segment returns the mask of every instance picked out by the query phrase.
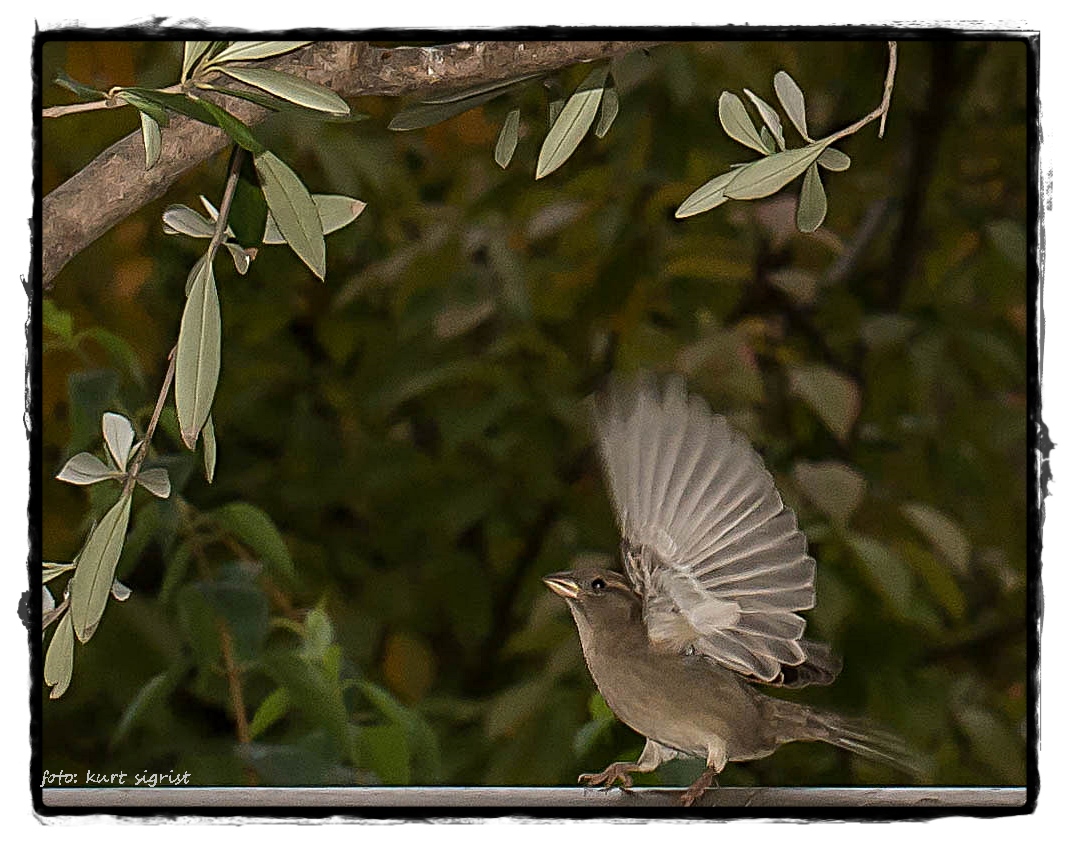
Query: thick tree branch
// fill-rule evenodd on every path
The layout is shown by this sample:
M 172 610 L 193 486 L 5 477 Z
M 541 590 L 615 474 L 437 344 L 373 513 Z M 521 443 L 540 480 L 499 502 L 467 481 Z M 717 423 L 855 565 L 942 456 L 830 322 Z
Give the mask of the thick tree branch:
M 424 94 L 559 69 L 575 63 L 618 55 L 647 45 L 639 42 L 607 41 L 485 41 L 426 47 L 379 48 L 364 42 L 321 42 L 263 65 L 294 73 L 329 87 L 343 97 Z M 178 116 L 164 132 L 161 158 L 151 170 L 144 170 L 144 151 L 138 131 L 113 144 L 73 177 L 42 199 L 42 284 L 46 291 L 69 260 L 117 223 L 165 192 L 186 171 L 198 165 L 229 144 L 223 131 Z M 262 121 L 269 112 L 255 104 L 227 97 L 227 108 L 250 125 Z

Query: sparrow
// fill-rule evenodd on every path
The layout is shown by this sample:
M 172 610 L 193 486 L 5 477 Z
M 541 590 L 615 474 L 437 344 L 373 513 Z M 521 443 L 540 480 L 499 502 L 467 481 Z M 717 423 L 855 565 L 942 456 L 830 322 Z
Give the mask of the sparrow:
M 763 758 L 790 741 L 822 741 L 913 774 L 917 766 L 903 741 L 867 722 L 766 695 L 755 686 L 799 687 L 832 683 L 843 665 L 827 645 L 804 638 L 806 622 L 797 612 L 813 608 L 815 563 L 793 512 L 784 505 L 771 476 L 750 443 L 676 377 L 660 385 L 647 376 L 628 387 L 617 383 L 591 399 L 600 459 L 621 536 L 623 574 L 605 569 L 581 569 L 545 576 L 544 583 L 567 602 L 578 630 L 584 658 L 597 688 L 616 717 L 647 740 L 637 762 L 614 762 L 598 774 L 582 774 L 580 784 L 630 788 L 632 772 L 648 773 L 674 757 L 695 756 L 706 761 L 706 769 L 682 795 L 682 805 L 692 806 L 713 784 L 727 763 Z

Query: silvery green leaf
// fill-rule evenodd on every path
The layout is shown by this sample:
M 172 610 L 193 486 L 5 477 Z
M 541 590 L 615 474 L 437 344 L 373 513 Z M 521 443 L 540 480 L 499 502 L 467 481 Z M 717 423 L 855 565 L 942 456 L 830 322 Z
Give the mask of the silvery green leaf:
M 211 238 L 214 232 L 214 223 L 187 206 L 178 204 L 169 206 L 165 211 L 162 217 L 165 233 L 172 235 L 182 234 L 197 238 Z
M 77 485 L 88 485 L 108 479 L 122 477 L 122 473 L 113 470 L 94 455 L 86 452 L 81 452 L 72 457 L 64 466 L 55 479 Z
M 132 590 L 117 579 L 115 579 L 112 584 L 111 591 L 112 596 L 117 600 L 121 602 L 126 601 L 132 594 Z
M 366 207 L 366 203 L 348 196 L 324 194 L 314 194 L 312 198 L 316 208 L 324 235 L 337 231 L 354 221 Z M 269 211 L 267 217 L 265 231 L 262 241 L 265 245 L 285 244 L 286 241 Z
M 129 420 L 120 414 L 109 412 L 103 415 L 102 424 L 104 440 L 113 459 L 121 471 L 125 471 L 127 463 L 134 440 L 134 430 Z
M 254 161 L 268 207 L 280 231 L 292 249 L 320 279 L 324 279 L 326 268 L 325 243 L 317 209 L 307 189 L 292 169 L 271 152 L 264 152 L 255 156 Z
M 234 41 L 211 59 L 211 64 L 216 65 L 236 61 L 252 61 L 279 55 L 289 52 L 312 43 L 311 41 Z
M 255 249 L 251 250 L 247 250 L 237 243 L 228 241 L 224 243 L 234 262 L 235 268 L 240 275 L 246 274 L 249 268 L 252 259 L 255 254 Z
M 366 203 L 360 200 L 348 196 L 327 194 L 317 194 L 312 197 L 317 210 L 324 235 L 332 233 L 345 227 L 358 218 L 366 207 Z
M 206 99 L 201 99 L 196 101 L 214 124 L 223 129 L 232 140 L 244 149 L 254 155 L 259 155 L 265 153 L 265 147 L 254 135 L 249 125 L 234 116 L 227 110 Z
M 806 170 L 816 159 L 825 148 L 825 144 L 817 143 L 802 148 L 783 151 L 754 162 L 740 172 L 724 192 L 729 198 L 740 199 L 752 199 L 763 198 L 776 192 Z
M 169 125 L 169 116 L 165 107 L 153 98 L 144 95 L 140 89 L 121 89 L 116 94 L 116 99 L 128 103 L 142 113 L 150 117 L 159 124 L 165 126 Z
M 211 202 L 202 193 L 199 198 L 206 211 L 212 223 L 212 233 L 214 233 L 214 224 L 218 219 L 218 211 Z M 234 230 L 228 225 L 225 231 L 226 236 L 230 238 L 234 238 Z
M 743 169 L 733 169 L 710 180 L 693 192 L 679 207 L 675 213 L 675 218 L 684 218 L 698 214 L 714 208 L 728 200 L 724 193 L 725 189 Z
M 233 78 L 285 100 L 307 108 L 335 115 L 349 115 L 349 107 L 336 93 L 326 87 L 287 73 L 258 67 L 241 67 L 223 66 L 222 71 Z
M 217 453 L 217 445 L 212 416 L 209 414 L 208 418 L 202 430 L 203 453 L 206 479 L 209 484 L 213 482 Z
M 766 154 L 773 154 L 777 151 L 775 139 L 772 134 L 766 126 L 762 125 L 760 131 L 760 137 L 765 149 Z
M 162 139 L 159 124 L 151 117 L 141 111 L 140 115 L 141 121 L 143 142 L 145 150 L 145 169 L 151 169 L 160 158 Z
M 95 631 L 104 610 L 124 542 L 130 514 L 131 494 L 123 494 L 94 528 L 81 552 L 76 569 L 70 583 L 71 603 L 70 612 L 75 633 L 82 642 L 87 642 Z
M 785 143 L 783 133 L 782 124 L 776 111 L 761 98 L 748 89 L 744 89 L 745 93 L 757 108 L 760 115 L 763 121 L 774 137 L 780 150 L 785 149 Z
M 51 592 L 47 586 L 42 586 L 42 613 L 48 612 L 54 608 L 56 604 Z
M 43 568 L 42 572 L 43 582 L 48 582 L 61 575 L 74 569 L 76 565 L 75 563 L 62 563 L 44 562 L 42 566 Z
M 182 317 L 176 353 L 175 386 L 175 402 L 183 440 L 189 449 L 193 449 L 210 410 L 219 377 L 221 345 L 221 322 L 218 295 L 211 263 L 204 259 L 193 281 Z
M 495 146 L 494 157 L 496 163 L 503 169 L 507 168 L 517 147 L 520 111 L 517 107 L 509 112 L 501 129 Z
M 421 102 L 405 107 L 394 116 L 388 125 L 388 129 L 395 131 L 404 131 L 428 127 L 452 118 L 462 113 L 480 106 L 508 92 L 507 87 L 488 91 L 475 96 L 448 102 Z
M 827 198 L 821 181 L 818 165 L 814 162 L 807 169 L 799 199 L 796 216 L 797 228 L 804 233 L 810 233 L 816 230 L 822 223 L 825 217 L 827 209 Z
M 160 498 L 168 498 L 171 490 L 171 486 L 167 469 L 160 467 L 153 467 L 155 468 L 144 469 L 139 472 L 137 476 L 137 483 L 154 495 Z
M 541 148 L 536 168 L 536 180 L 544 177 L 559 168 L 573 153 L 592 125 L 601 101 L 608 72 L 608 65 L 593 69 L 569 98 L 554 121 Z
M 605 88 L 600 107 L 598 120 L 595 130 L 595 135 L 600 139 L 604 138 L 610 129 L 619 112 L 619 95 L 614 85 Z
M 207 213 L 210 220 L 214 223 L 218 218 L 218 211 L 208 198 L 201 194 L 199 198 Z
M 422 100 L 422 104 L 434 105 L 455 103 L 483 96 L 488 93 L 501 92 L 521 85 L 535 78 L 545 75 L 542 71 L 514 78 L 486 83 L 434 97 L 430 97 Z
M 184 41 L 182 72 L 181 79 L 185 80 L 194 68 L 198 61 L 208 50 L 212 43 L 211 41 Z
M 742 101 L 736 94 L 726 91 L 721 94 L 718 105 L 719 117 L 725 132 L 734 140 L 762 154 L 766 153 L 759 134 L 746 110 Z
M 72 619 L 69 612 L 59 622 L 49 645 L 44 664 L 44 679 L 47 685 L 51 687 L 50 698 L 54 699 L 62 696 L 70 685 L 73 668 L 74 638 L 72 631 Z
M 83 100 L 105 100 L 109 97 L 105 92 L 95 89 L 74 80 L 62 70 L 59 70 L 53 80 L 54 83 L 70 91 Z
M 807 130 L 805 105 L 804 96 L 800 88 L 790 75 L 784 71 L 780 71 L 775 74 L 774 81 L 774 88 L 786 114 L 804 139 L 810 141 Z
M 829 147 L 817 159 L 818 164 L 829 170 L 838 172 L 847 170 L 851 164 L 851 160 L 849 156 L 835 148 Z
M 194 264 L 187 276 L 185 287 L 185 295 L 188 297 L 196 281 L 204 271 L 207 261 L 207 254 L 200 257 Z

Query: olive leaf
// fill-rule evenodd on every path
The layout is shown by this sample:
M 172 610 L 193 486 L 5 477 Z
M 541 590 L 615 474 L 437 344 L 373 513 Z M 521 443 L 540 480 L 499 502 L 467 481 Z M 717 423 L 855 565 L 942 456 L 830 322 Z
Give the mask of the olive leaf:
M 560 112 L 555 118 L 540 151 L 535 174 L 536 180 L 544 177 L 557 169 L 570 157 L 589 130 L 598 111 L 608 73 L 608 66 L 603 66 L 592 70 L 566 102 Z
M 211 59 L 210 64 L 215 65 L 237 61 L 251 61 L 281 55 L 312 43 L 311 41 L 236 41 L 231 43 Z
M 808 142 L 811 140 L 807 131 L 805 105 L 804 96 L 800 88 L 790 75 L 784 71 L 778 71 L 774 77 L 774 88 L 786 114 L 804 139 Z
M 55 630 L 45 657 L 44 668 L 44 679 L 46 684 L 52 688 L 49 697 L 53 699 L 58 698 L 64 694 L 70 685 L 73 670 L 74 638 L 71 614 L 67 613 L 60 621 Z
M 221 346 L 221 321 L 218 295 L 212 265 L 205 255 L 198 263 L 182 317 L 176 353 L 175 372 L 175 401 L 183 441 L 189 449 L 193 449 L 210 410 L 219 377 Z
M 103 437 L 108 450 L 119 470 L 125 471 L 134 441 L 134 430 L 128 419 L 117 413 L 108 412 L 103 415 L 102 422 Z
M 509 112 L 501 129 L 495 146 L 494 157 L 495 162 L 503 169 L 507 168 L 513 156 L 517 145 L 520 116 L 520 111 L 517 107 Z
M 80 98 L 84 100 L 104 100 L 108 99 L 108 95 L 104 92 L 93 88 L 77 81 L 72 78 L 62 70 L 58 70 L 53 82 L 73 93 Z
M 831 171 L 839 172 L 847 170 L 851 164 L 851 160 L 848 155 L 834 148 L 828 147 L 817 159 L 818 164 Z
M 217 444 L 212 417 L 210 413 L 202 430 L 203 453 L 206 479 L 209 484 L 213 481 L 216 463 L 217 451 Z
M 748 89 L 744 89 L 744 92 L 756 106 L 763 121 L 775 139 L 778 146 L 781 151 L 785 149 L 785 144 L 782 125 L 778 115 L 774 109 L 758 96 Z
M 221 71 L 237 80 L 288 101 L 306 108 L 335 115 L 348 115 L 350 111 L 349 106 L 333 91 L 326 87 L 287 73 L 258 67 L 234 66 L 222 66 Z
M 171 486 L 168 473 L 165 468 L 157 467 L 146 469 L 139 471 L 136 482 L 157 497 L 166 499 L 170 496 Z
M 145 170 L 151 169 L 158 162 L 162 149 L 162 137 L 159 122 L 143 112 L 140 113 L 143 143 L 145 150 Z
M 321 279 L 325 279 L 326 261 L 324 236 L 316 206 L 306 187 L 292 169 L 271 152 L 263 152 L 255 157 L 255 166 L 268 207 L 283 237 L 300 259 Z
M 726 91 L 721 94 L 718 104 L 719 117 L 725 132 L 733 139 L 742 144 L 763 154 L 768 154 L 755 127 L 741 100 L 736 94 Z
M 727 197 L 735 199 L 753 199 L 762 198 L 774 193 L 803 173 L 819 156 L 826 146 L 826 141 L 799 148 L 783 151 L 754 162 L 742 169 L 725 190 Z
M 821 181 L 818 165 L 814 162 L 807 169 L 797 207 L 796 216 L 796 222 L 799 232 L 810 233 L 814 231 L 823 223 L 827 210 L 827 198 Z
M 185 295 L 188 297 L 194 285 L 204 269 L 207 259 L 207 254 L 200 257 L 194 264 L 187 276 L 185 287 Z
M 600 139 L 604 138 L 610 129 L 619 112 L 619 94 L 614 86 L 607 86 L 604 91 L 601 103 L 597 124 L 595 128 L 595 136 Z
M 524 85 L 543 73 L 525 75 L 517 78 L 480 85 L 435 98 L 430 98 L 404 108 L 395 115 L 388 125 L 388 129 L 396 131 L 404 131 L 428 127 L 444 121 L 491 101 Z
M 70 583 L 71 602 L 70 613 L 75 633 L 82 642 L 88 641 L 95 631 L 104 610 L 124 542 L 130 514 L 131 494 L 125 492 L 93 529 L 80 554 L 76 568 Z
M 187 206 L 178 204 L 169 206 L 164 212 L 162 219 L 164 226 L 164 232 L 169 235 L 175 235 L 182 234 L 193 237 L 210 239 L 214 233 L 214 223 Z
M 167 126 L 170 122 L 165 106 L 160 104 L 151 94 L 140 89 L 121 89 L 116 94 L 116 99 L 126 102 L 134 107 L 141 113 L 150 117 L 162 126 Z
M 88 485 L 109 479 L 121 477 L 122 473 L 114 470 L 95 456 L 87 452 L 81 452 L 72 457 L 55 477 L 56 479 L 76 485 Z
M 57 577 L 73 570 L 76 566 L 75 562 L 67 563 L 56 563 L 44 562 L 42 565 L 42 574 L 43 584 Z
M 213 42 L 209 41 L 185 41 L 183 48 L 183 54 L 182 73 L 181 77 L 183 81 L 189 76 L 198 62 L 208 50 Z
M 727 187 L 743 170 L 739 168 L 722 174 L 710 180 L 693 192 L 679 207 L 675 213 L 675 218 L 684 218 L 701 213 L 716 207 L 728 200 L 724 192 Z
M 340 195 L 316 194 L 311 196 L 319 218 L 321 228 L 324 235 L 337 231 L 354 221 L 366 207 L 366 203 L 352 197 Z M 285 244 L 286 240 L 280 231 L 273 217 L 269 212 L 266 219 L 266 225 L 262 240 L 265 245 Z
M 256 253 L 256 249 L 246 249 L 237 243 L 229 241 L 223 244 L 231 256 L 235 266 L 236 271 L 241 275 L 246 274 Z

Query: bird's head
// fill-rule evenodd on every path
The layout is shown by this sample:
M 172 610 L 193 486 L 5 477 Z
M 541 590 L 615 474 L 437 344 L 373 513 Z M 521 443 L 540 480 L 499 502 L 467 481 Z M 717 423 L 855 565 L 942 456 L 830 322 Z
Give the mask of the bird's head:
M 611 630 L 614 636 L 620 635 L 628 628 L 633 628 L 637 619 L 641 628 L 641 602 L 623 575 L 610 570 L 590 568 L 557 573 L 543 577 L 543 582 L 556 594 L 563 597 L 571 610 L 585 644 L 587 635 L 590 631 Z

